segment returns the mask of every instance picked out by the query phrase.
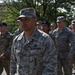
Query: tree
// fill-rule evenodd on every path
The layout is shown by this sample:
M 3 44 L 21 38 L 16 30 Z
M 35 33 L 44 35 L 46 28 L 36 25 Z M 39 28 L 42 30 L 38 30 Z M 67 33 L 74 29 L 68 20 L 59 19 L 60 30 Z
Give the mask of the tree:
M 56 22 L 56 20 L 57 16 L 62 15 L 66 16 L 66 14 L 69 14 L 71 10 L 71 6 L 74 6 L 75 2 L 75 0 L 10 0 L 12 1 L 8 0 L 2 0 L 4 1 L 4 5 L 7 7 L 6 11 L 5 9 L 6 13 L 4 17 L 6 17 L 1 19 L 5 21 L 8 23 L 9 23 L 9 25 L 13 26 L 13 31 L 17 28 L 16 23 L 17 25 L 17 18 L 19 15 L 20 8 L 21 9 L 27 7 L 34 7 L 36 10 L 38 20 L 46 20 L 50 22 L 50 23 L 54 21 Z M 64 13 L 66 12 L 60 12 L 56 9 L 60 8 L 58 7 L 63 8 L 68 12 Z M 2 11 L 4 12 L 4 10 Z

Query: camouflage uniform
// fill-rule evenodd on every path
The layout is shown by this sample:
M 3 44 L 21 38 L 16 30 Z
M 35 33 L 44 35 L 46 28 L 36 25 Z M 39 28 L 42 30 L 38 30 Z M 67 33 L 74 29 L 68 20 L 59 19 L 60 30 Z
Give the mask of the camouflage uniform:
M 75 68 L 75 54 L 74 52 L 73 59 L 73 64 L 74 64 L 73 68 Z M 74 46 L 75 48 L 75 31 L 73 32 L 74 38 Z M 75 50 L 75 49 L 74 49 L 74 50 Z
M 72 27 L 73 35 L 74 35 L 74 48 L 75 48 L 75 20 L 72 20 L 72 22 L 71 22 L 71 27 Z M 73 57 L 73 69 L 75 69 L 75 52 Z M 75 50 L 75 49 L 74 50 Z
M 21 27 L 20 29 L 19 27 L 13 34 L 13 38 L 15 38 L 15 36 L 19 35 L 22 31 Z
M 31 36 L 30 37 L 26 37 L 25 33 L 23 31 L 20 35 L 16 36 L 16 37 L 13 42 L 11 53 L 11 64 L 10 68 L 11 70 L 11 74 L 9 75 L 15 75 L 15 74 L 18 70 L 18 75 L 56 75 L 56 68 L 57 58 L 57 54 L 55 49 L 54 44 L 52 40 L 49 36 L 49 35 L 41 31 L 36 28 L 35 29 Z
M 73 34 L 71 30 L 66 27 L 65 26 L 63 30 L 59 30 L 58 28 L 54 30 L 53 34 L 55 42 L 55 45 L 57 49 L 58 55 L 58 73 L 57 71 L 58 74 L 56 75 L 62 75 L 62 66 L 65 74 L 63 75 L 71 75 L 72 69 L 72 64 L 70 64 L 68 63 L 72 61 L 67 60 L 67 56 L 69 55 L 73 55 L 74 51 L 73 46 L 74 42 L 73 44 Z
M 54 41 L 53 35 L 53 31 L 49 31 L 50 38 L 51 37 Z
M 55 30 L 56 26 L 57 25 L 53 22 L 52 24 L 51 22 L 49 34 L 54 41 L 53 36 L 53 31 Z
M 74 44 L 75 42 L 75 32 L 73 32 L 74 38 Z
M 2 55 L 3 54 L 5 58 L 5 60 L 1 60 L 0 58 L 0 75 L 1 75 L 2 71 L 3 73 L 3 69 L 4 67 L 7 73 L 7 75 L 9 75 L 10 69 L 10 54 L 11 50 L 10 52 L 11 48 L 12 36 L 9 32 L 4 33 L 6 34 L 0 34 L 0 55 Z

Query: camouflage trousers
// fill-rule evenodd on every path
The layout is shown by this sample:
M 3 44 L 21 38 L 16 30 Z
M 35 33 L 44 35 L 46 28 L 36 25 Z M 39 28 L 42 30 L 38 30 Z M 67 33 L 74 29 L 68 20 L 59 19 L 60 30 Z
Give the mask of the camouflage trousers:
M 10 62 L 8 61 L 0 61 L 0 75 L 2 74 L 4 68 L 7 74 L 8 75 L 10 75 Z
M 66 59 L 62 59 L 58 58 L 57 71 L 57 75 L 72 75 L 72 61 L 70 61 Z

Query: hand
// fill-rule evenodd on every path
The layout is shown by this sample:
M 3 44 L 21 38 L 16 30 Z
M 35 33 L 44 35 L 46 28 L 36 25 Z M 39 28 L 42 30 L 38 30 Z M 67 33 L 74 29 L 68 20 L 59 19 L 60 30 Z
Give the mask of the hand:
M 5 60 L 4 54 L 1 54 L 0 56 L 0 60 Z

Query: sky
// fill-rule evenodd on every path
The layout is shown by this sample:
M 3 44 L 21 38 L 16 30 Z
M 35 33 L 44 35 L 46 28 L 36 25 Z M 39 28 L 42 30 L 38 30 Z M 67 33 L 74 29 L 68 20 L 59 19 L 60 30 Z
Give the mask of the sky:
M 3 3 L 3 0 L 0 0 L 0 3 Z M 13 0 L 16 1 L 18 0 Z M 7 1 L 8 0 L 6 0 L 6 1 Z M 10 1 L 11 1 L 12 0 L 10 0 Z
M 4 1 L 0 0 L 0 4 L 1 3 Z

